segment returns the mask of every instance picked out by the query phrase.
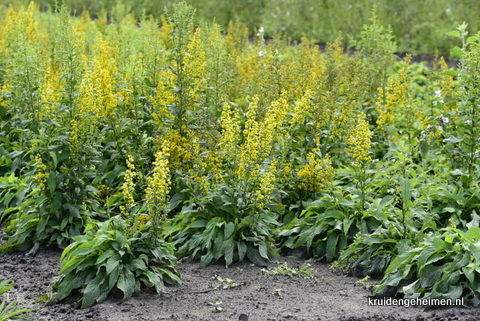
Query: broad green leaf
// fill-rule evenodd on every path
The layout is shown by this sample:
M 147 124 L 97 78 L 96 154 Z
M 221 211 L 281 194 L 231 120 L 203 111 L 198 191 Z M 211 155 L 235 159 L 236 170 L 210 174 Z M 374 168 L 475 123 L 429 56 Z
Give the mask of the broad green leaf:
M 150 283 L 154 285 L 156 292 L 159 294 L 163 292 L 165 292 L 165 287 L 163 284 L 162 280 L 158 277 L 157 273 L 152 272 L 151 270 L 147 270 L 144 274 L 148 279 Z
M 461 269 L 463 273 L 469 282 L 471 286 L 472 285 L 475 283 L 475 272 L 471 267 L 467 266 Z
M 50 195 L 52 195 L 52 197 L 55 193 L 55 190 L 57 186 L 57 179 L 56 174 L 54 171 L 50 171 L 49 175 L 47 179 L 47 186 L 49 187 Z
M 81 218 L 79 211 L 78 206 L 73 204 L 68 203 L 64 205 L 68 210 L 71 216 L 75 217 L 76 218 Z
M 478 40 L 479 42 L 479 38 L 476 36 L 471 36 L 467 38 L 467 43 L 472 44 L 477 42 Z
M 224 232 L 224 239 L 229 239 L 233 234 L 235 230 L 235 224 L 232 222 L 228 222 L 225 227 Z
M 457 46 L 456 46 L 450 50 L 451 55 L 457 58 L 462 58 L 464 55 L 464 51 L 463 53 L 462 49 Z
M 258 246 L 260 256 L 268 260 L 269 259 L 268 252 L 268 247 L 266 242 L 264 241 L 263 241 L 259 243 Z
M 227 268 L 230 264 L 231 264 L 233 260 L 235 243 L 232 237 L 231 239 L 229 239 L 225 240 L 225 246 L 224 244 L 225 253 L 224 255 Z
M 473 210 L 471 216 L 472 216 L 472 220 L 468 223 L 466 225 L 468 229 L 467 233 L 472 239 L 476 239 L 479 235 L 480 237 L 480 229 L 478 229 L 479 225 L 480 219 L 479 215 Z M 474 226 L 477 229 L 473 229 Z
M 208 251 L 205 255 L 201 256 L 200 261 L 200 267 L 204 267 L 210 263 L 212 261 L 213 257 L 213 253 L 210 251 Z
M 441 277 L 443 272 L 445 268 L 445 265 L 439 266 L 430 265 L 422 268 L 419 272 L 419 276 L 420 276 L 419 280 L 421 287 L 426 288 L 433 286 L 433 285 L 441 280 Z
M 97 301 L 104 291 L 108 290 L 105 286 L 107 282 L 105 272 L 102 268 L 94 279 L 90 281 L 84 289 L 82 298 L 81 303 L 81 309 L 92 306 Z
M 438 251 L 440 252 L 442 248 L 438 248 L 431 246 L 430 247 L 426 247 L 420 254 L 418 258 L 418 265 L 421 266 L 425 266 L 427 261 L 432 255 Z M 446 253 L 442 254 L 445 255 L 445 254 Z
M 261 266 L 267 266 L 267 262 L 259 253 L 258 249 L 253 246 L 249 245 L 251 246 L 247 246 L 247 253 L 246 253 L 249 260 L 256 265 Z
M 451 36 L 457 38 L 461 38 L 460 32 L 458 30 L 454 30 L 452 31 L 446 32 L 446 35 Z
M 400 184 L 402 201 L 405 207 L 411 200 L 411 187 L 410 180 L 406 178 L 401 178 L 400 180 Z
M 136 258 L 132 260 L 130 265 L 136 270 L 146 271 L 147 269 L 147 267 L 144 260 L 139 258 Z
M 442 73 L 444 75 L 446 75 L 454 77 L 458 77 L 459 73 L 457 70 L 451 69 L 449 70 L 447 70 Z
M 326 261 L 329 262 L 333 260 L 336 256 L 338 254 L 337 251 L 337 244 L 341 236 L 341 232 L 337 230 L 332 230 L 334 231 L 330 231 L 328 237 L 327 235 L 326 252 Z
M 108 278 L 108 284 L 110 289 L 114 289 L 112 288 L 117 284 L 121 271 L 123 271 L 123 265 L 121 264 L 119 264 L 109 273 Z
M 216 237 L 214 237 L 213 242 L 213 246 L 212 253 L 215 260 L 218 260 L 224 253 L 223 243 L 224 239 L 224 233 L 217 233 Z
M 115 255 L 116 252 L 112 249 L 107 249 L 109 250 L 104 251 L 98 258 L 95 264 L 95 265 L 99 265 L 112 256 Z M 108 271 L 107 274 L 109 273 Z
M 107 261 L 105 266 L 107 275 L 109 275 L 113 270 L 117 268 L 121 261 L 119 256 L 117 254 L 113 254 L 115 255 L 110 256 Z M 143 260 L 142 261 L 143 263 Z
M 453 301 L 454 301 L 462 297 L 463 292 L 464 288 L 461 284 L 458 284 L 454 286 L 451 286 L 451 290 L 449 292 L 445 293 L 445 297 L 450 299 Z
M 187 227 L 191 228 L 203 228 L 207 225 L 208 221 L 206 220 L 205 220 L 199 219 L 201 220 L 197 220 L 192 223 Z
M 239 261 L 242 261 L 244 258 L 247 251 L 247 245 L 242 241 L 241 241 L 237 243 L 238 253 L 239 257 Z
M 123 292 L 124 294 L 123 300 L 130 298 L 133 294 L 135 290 L 136 281 L 134 275 L 130 270 L 125 267 L 124 267 L 118 279 L 117 284 L 117 288 Z
M 67 275 L 78 266 L 78 264 L 82 262 L 85 258 L 84 256 L 78 256 L 69 256 L 69 258 L 61 262 L 61 268 L 59 274 L 63 274 Z

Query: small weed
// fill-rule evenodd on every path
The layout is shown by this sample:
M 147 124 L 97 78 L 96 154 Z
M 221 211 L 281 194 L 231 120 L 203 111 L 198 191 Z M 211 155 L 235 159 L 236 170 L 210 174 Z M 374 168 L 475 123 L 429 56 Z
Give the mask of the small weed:
M 282 297 L 282 289 L 274 289 L 272 292 L 272 294 L 277 295 L 277 296 Z
M 282 264 L 273 269 L 269 270 L 265 269 L 261 269 L 262 272 L 266 275 L 280 275 L 291 276 L 291 277 L 295 276 L 299 276 L 305 278 L 312 279 L 316 279 L 313 274 L 313 270 L 309 268 L 311 264 L 305 263 L 299 268 L 289 267 L 287 263 L 286 262 Z
M 46 295 L 41 296 L 34 301 L 34 303 L 46 302 L 47 301 L 50 299 L 50 295 L 46 294 Z
M 369 290 L 373 288 L 376 284 L 376 282 L 372 281 L 368 281 L 370 280 L 370 276 L 368 275 L 364 277 L 364 278 L 357 281 L 356 284 L 363 285 L 366 290 Z
M 214 303 L 207 303 L 212 306 L 211 311 L 217 313 L 221 312 L 223 309 L 222 304 L 224 303 L 221 301 L 217 301 Z
M 236 283 L 234 280 L 227 278 L 224 279 L 217 275 L 211 278 L 218 281 L 222 284 L 216 286 L 215 288 L 217 289 L 220 288 L 225 289 L 229 289 L 242 286 L 244 284 L 242 283 Z

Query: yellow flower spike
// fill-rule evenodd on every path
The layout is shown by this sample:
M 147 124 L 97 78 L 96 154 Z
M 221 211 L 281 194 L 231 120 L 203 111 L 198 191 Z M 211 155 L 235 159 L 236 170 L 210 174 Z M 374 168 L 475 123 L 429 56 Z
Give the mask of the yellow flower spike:
M 42 157 L 41 159 L 40 155 L 35 155 L 34 158 L 36 165 L 37 172 L 35 176 L 33 178 L 39 185 L 41 190 L 46 190 L 48 189 L 47 185 L 47 181 L 49 176 L 49 173 L 47 173 L 47 167 L 42 161 Z
M 147 187 L 145 191 L 146 197 L 146 202 L 149 215 L 152 221 L 153 227 L 157 232 L 160 228 L 160 225 L 164 218 L 166 208 L 168 201 L 168 196 L 171 184 L 170 178 L 169 174 L 170 174 L 168 162 L 169 155 L 169 148 L 168 143 L 164 143 L 161 149 L 155 155 L 154 170 L 150 177 L 147 178 Z
M 371 140 L 373 133 L 369 128 L 368 122 L 365 119 L 365 114 L 361 113 L 358 117 L 356 126 L 353 129 L 350 135 L 347 139 L 347 143 L 349 145 L 345 150 L 348 156 L 352 158 L 356 164 L 364 164 L 370 162 L 372 158 L 367 154 L 370 152 L 371 144 Z

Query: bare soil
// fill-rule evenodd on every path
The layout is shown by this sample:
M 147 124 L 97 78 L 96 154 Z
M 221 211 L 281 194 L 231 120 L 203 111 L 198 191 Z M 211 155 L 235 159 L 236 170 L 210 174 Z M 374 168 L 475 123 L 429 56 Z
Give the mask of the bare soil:
M 224 265 L 218 264 L 200 269 L 198 262 L 184 263 L 178 267 L 183 281 L 182 285 L 169 287 L 167 293 L 160 296 L 147 288 L 139 295 L 120 304 L 121 297 L 112 295 L 105 302 L 83 310 L 75 309 L 72 305 L 64 304 L 45 306 L 34 301 L 45 294 L 52 279 L 58 272 L 58 262 L 62 251 L 53 249 L 41 249 L 36 256 L 25 256 L 23 252 L 0 253 L 0 279 L 14 279 L 15 287 L 8 292 L 9 300 L 17 299 L 24 308 L 39 308 L 29 314 L 35 320 L 70 321 L 79 320 L 110 321 L 190 320 L 194 321 L 233 320 L 265 321 L 288 320 L 340 320 L 345 321 L 376 320 L 415 320 L 419 321 L 434 320 L 480 320 L 480 308 L 461 307 L 438 309 L 396 306 L 368 306 L 370 292 L 364 283 L 356 283 L 360 279 L 333 272 L 327 263 L 310 263 L 315 279 L 304 278 L 297 276 L 292 277 L 281 275 L 270 276 L 264 274 L 260 268 L 247 261 L 233 265 L 226 269 Z M 281 258 L 291 267 L 300 267 L 305 261 L 292 258 Z M 232 283 L 218 281 L 218 278 L 234 280 L 237 286 L 224 289 L 223 285 Z

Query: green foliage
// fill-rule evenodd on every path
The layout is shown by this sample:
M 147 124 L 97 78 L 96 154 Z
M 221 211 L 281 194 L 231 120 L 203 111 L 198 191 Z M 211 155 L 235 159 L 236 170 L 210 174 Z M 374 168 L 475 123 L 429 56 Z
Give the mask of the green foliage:
M 283 33 L 294 40 L 300 40 L 303 35 L 323 43 L 333 42 L 338 36 L 340 30 L 359 39 L 364 26 L 372 16 L 372 8 L 376 5 L 378 18 L 382 26 L 391 25 L 400 51 L 432 55 L 437 49 L 443 55 L 448 54 L 451 44 L 445 36 L 445 32 L 449 31 L 452 25 L 460 21 L 467 21 L 473 30 L 480 29 L 475 14 L 479 8 L 477 2 L 467 1 L 438 0 L 433 3 L 408 0 L 367 1 L 345 0 L 324 0 L 320 6 L 316 0 L 303 0 L 292 6 L 292 0 L 266 0 L 262 1 L 244 0 L 217 0 L 213 1 L 201 0 L 186 0 L 189 5 L 195 6 L 199 21 L 212 21 L 213 19 L 225 29 L 230 21 L 241 21 L 246 23 L 252 34 L 262 25 L 265 29 L 266 35 L 271 37 L 278 33 Z M 154 1 L 124 0 L 125 7 L 137 18 L 152 15 L 157 19 L 165 13 L 164 8 L 181 0 L 166 0 Z M 65 4 L 74 12 L 79 14 L 86 8 L 94 17 L 100 17 L 107 13 L 114 17 L 113 8 L 117 7 L 118 1 L 106 0 L 99 1 L 87 0 L 65 0 Z M 36 1 L 45 9 L 54 9 L 57 3 L 53 0 Z M 12 1 L 2 0 L 1 4 L 8 4 Z M 23 0 L 19 3 L 27 4 L 28 0 Z
M 469 225 L 469 229 L 465 232 L 450 226 L 431 233 L 416 246 L 400 254 L 392 260 L 385 272 L 385 276 L 374 290 L 379 295 L 393 289 L 408 298 L 438 298 L 453 299 L 464 298 L 471 304 L 478 306 L 480 302 L 480 294 L 478 285 L 480 256 L 476 245 L 480 239 L 480 229 L 478 225 L 478 217 L 475 213 L 473 221 Z
M 36 309 L 20 309 L 18 302 L 15 301 L 8 303 L 6 299 L 3 299 L 0 303 L 0 321 L 28 320 L 31 318 L 21 316 L 22 313 L 38 310 Z M 14 282 L 11 280 L 5 280 L 0 283 L 0 296 L 8 291 L 14 286 Z
M 377 228 L 381 223 L 382 215 L 377 212 L 366 211 L 364 212 L 358 210 L 355 204 L 352 200 L 342 196 L 339 192 L 335 192 L 334 197 L 327 195 L 306 205 L 306 209 L 300 214 L 298 218 L 293 218 L 290 222 L 278 235 L 284 238 L 283 246 L 289 249 L 294 249 L 305 246 L 309 252 L 311 251 L 316 259 L 325 259 L 329 262 L 338 257 L 340 253 L 350 244 L 358 233 L 364 234 L 369 233 Z
M 19 178 L 15 177 L 14 173 L 12 173 L 7 177 L 0 177 L 0 214 L 0 224 L 5 223 L 8 221 L 13 212 L 17 211 L 19 207 L 21 207 L 24 197 L 28 190 L 26 187 L 25 179 L 20 180 Z
M 201 266 L 205 266 L 213 262 L 223 259 L 227 267 L 234 262 L 240 262 L 246 257 L 253 263 L 264 267 L 268 262 L 277 260 L 278 255 L 275 250 L 273 244 L 272 227 L 279 225 L 272 213 L 266 212 L 255 213 L 248 215 L 242 215 L 239 211 L 239 199 L 231 188 L 225 186 L 216 193 L 212 193 L 194 201 L 186 202 L 181 212 L 177 215 L 168 228 L 168 233 L 172 235 L 173 242 L 177 247 L 177 254 L 189 260 L 199 257 Z
M 74 237 L 74 242 L 67 247 L 62 254 L 60 261 L 60 270 L 59 275 L 53 286 L 53 293 L 47 304 L 54 304 L 61 301 L 73 302 L 80 308 L 88 307 L 105 300 L 110 291 L 119 290 L 124 294 L 123 301 L 140 292 L 142 283 L 149 287 L 154 287 L 158 294 L 165 292 L 165 284 L 178 284 L 180 280 L 175 266 L 176 262 L 171 245 L 159 240 L 155 242 L 144 229 L 137 230 L 131 238 L 127 238 L 125 222 L 118 216 L 104 222 L 95 224 L 97 228 L 91 227 L 86 234 Z
M 393 258 L 404 252 L 409 246 L 411 242 L 409 239 L 402 239 L 402 231 L 400 224 L 387 221 L 384 225 L 380 226 L 372 234 L 358 234 L 353 242 L 346 250 L 342 252 L 338 260 L 333 265 L 340 268 L 346 272 L 352 273 L 356 275 L 377 276 L 382 276 Z

